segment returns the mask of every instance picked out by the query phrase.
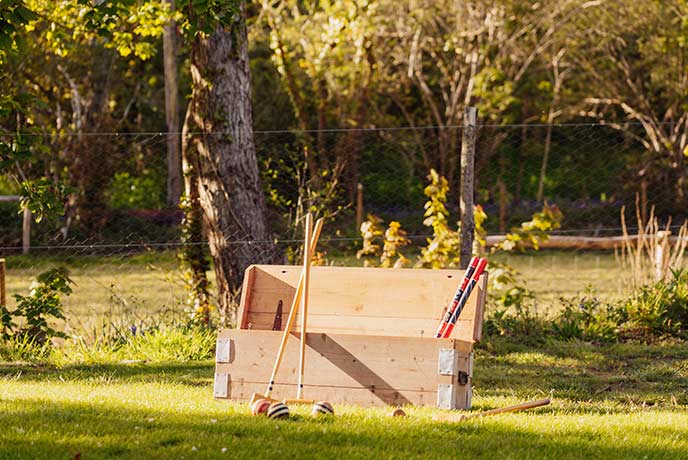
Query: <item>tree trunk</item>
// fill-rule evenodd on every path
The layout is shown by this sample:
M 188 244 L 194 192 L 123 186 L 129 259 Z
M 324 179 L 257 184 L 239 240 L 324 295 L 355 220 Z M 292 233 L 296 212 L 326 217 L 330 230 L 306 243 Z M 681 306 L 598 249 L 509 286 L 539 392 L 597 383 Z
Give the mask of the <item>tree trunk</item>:
M 210 317 L 210 303 L 209 294 L 210 284 L 207 275 L 210 266 L 204 242 L 203 227 L 203 210 L 200 203 L 198 170 L 199 166 L 198 152 L 187 134 L 190 126 L 190 118 L 191 110 L 187 110 L 182 133 L 182 161 L 184 176 L 185 193 L 181 205 L 184 215 L 181 227 L 181 244 L 179 256 L 185 275 L 184 279 L 187 287 L 187 304 L 192 308 L 194 319 L 200 319 L 201 323 L 208 325 Z
M 246 268 L 251 264 L 275 262 L 280 259 L 266 219 L 266 208 L 260 182 L 252 133 L 251 96 L 246 24 L 243 20 L 229 28 L 218 27 L 210 36 L 198 36 L 193 43 L 191 54 L 191 71 L 193 86 L 191 105 L 189 142 L 198 153 L 199 165 L 199 196 L 208 226 L 208 238 L 218 286 L 218 306 L 223 323 L 228 322 Z
M 165 106 L 167 130 L 167 205 L 171 208 L 175 208 L 179 205 L 182 183 L 179 126 L 178 91 L 177 76 L 178 68 L 176 54 L 177 46 L 176 25 L 173 21 L 164 28 L 163 37 L 163 50 L 165 89 Z M 173 11 L 175 0 L 166 0 Z

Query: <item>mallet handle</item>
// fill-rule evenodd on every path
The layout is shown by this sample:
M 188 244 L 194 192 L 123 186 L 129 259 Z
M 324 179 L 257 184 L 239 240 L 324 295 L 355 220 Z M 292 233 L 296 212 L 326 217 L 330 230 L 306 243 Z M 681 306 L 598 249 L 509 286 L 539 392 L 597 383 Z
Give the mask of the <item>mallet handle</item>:
M 494 409 L 475 414 L 466 415 L 465 418 L 473 418 L 491 416 L 503 413 L 514 412 L 525 410 L 538 407 L 543 406 L 550 404 L 550 398 L 538 400 L 524 403 L 517 405 Z
M 487 259 L 480 259 L 468 285 L 464 291 L 459 301 L 457 306 L 454 310 L 448 323 L 443 332 L 442 338 L 449 338 L 456 323 L 472 292 L 487 264 Z
M 300 303 L 303 291 L 304 273 L 302 270 L 299 280 L 285 327 L 276 359 L 265 396 L 268 400 L 272 391 L 276 376 L 282 360 L 289 334 L 293 325 Z M 307 256 L 312 257 L 314 253 L 325 219 L 321 218 L 316 221 L 311 239 L 311 253 Z
M 299 370 L 297 392 L 297 399 L 302 399 L 303 391 L 303 379 L 305 367 L 306 338 L 309 290 L 310 284 L 311 250 L 310 240 L 313 232 L 313 221 L 312 216 L 309 212 L 306 216 L 305 226 L 306 230 L 304 252 L 304 262 L 303 269 L 304 277 L 302 297 L 301 322 L 301 332 L 299 366 Z
M 474 418 L 479 418 L 496 415 L 504 413 L 521 411 L 550 404 L 550 399 L 545 399 L 527 402 L 517 405 L 494 409 L 478 413 L 465 415 L 453 414 L 439 414 L 434 417 L 434 420 L 437 420 L 453 422 L 459 422 Z
M 473 257 L 471 260 L 462 280 L 454 296 L 447 309 L 435 336 L 437 338 L 442 338 L 445 330 L 460 300 L 463 293 L 466 288 L 477 265 L 479 260 L 479 257 Z

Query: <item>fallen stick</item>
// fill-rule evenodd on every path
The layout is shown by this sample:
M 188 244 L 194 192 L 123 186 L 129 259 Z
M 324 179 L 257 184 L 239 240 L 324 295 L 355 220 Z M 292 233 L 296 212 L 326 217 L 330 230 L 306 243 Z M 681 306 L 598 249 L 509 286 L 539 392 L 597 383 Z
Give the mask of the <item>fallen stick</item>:
M 453 422 L 459 422 L 474 418 L 479 418 L 496 415 L 504 413 L 515 412 L 543 406 L 550 404 L 550 398 L 527 402 L 522 404 L 495 409 L 473 414 L 463 414 L 459 415 L 455 414 L 439 414 L 432 418 L 435 420 Z

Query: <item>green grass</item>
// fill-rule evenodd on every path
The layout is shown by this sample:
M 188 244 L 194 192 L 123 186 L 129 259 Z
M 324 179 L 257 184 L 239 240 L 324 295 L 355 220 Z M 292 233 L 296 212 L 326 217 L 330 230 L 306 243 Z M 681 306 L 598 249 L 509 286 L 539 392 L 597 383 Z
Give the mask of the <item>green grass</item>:
M 213 362 L 179 363 L 154 362 L 133 364 L 107 363 L 90 365 L 70 364 L 60 367 L 0 363 L 0 459 L 41 459 L 74 458 L 77 453 L 88 459 L 117 458 L 175 459 L 228 458 L 236 459 L 291 458 L 429 458 L 582 459 L 586 458 L 673 459 L 688 457 L 688 349 L 683 342 L 661 346 L 619 345 L 600 347 L 586 344 L 557 342 L 531 349 L 515 342 L 493 339 L 478 350 L 475 371 L 475 410 L 487 409 L 548 396 L 554 400 L 551 406 L 527 412 L 451 424 L 432 421 L 436 409 L 410 408 L 406 419 L 389 419 L 386 409 L 336 407 L 337 417 L 325 420 L 310 420 L 306 408 L 296 408 L 296 416 L 284 421 L 250 417 L 246 405 L 214 400 L 211 393 Z

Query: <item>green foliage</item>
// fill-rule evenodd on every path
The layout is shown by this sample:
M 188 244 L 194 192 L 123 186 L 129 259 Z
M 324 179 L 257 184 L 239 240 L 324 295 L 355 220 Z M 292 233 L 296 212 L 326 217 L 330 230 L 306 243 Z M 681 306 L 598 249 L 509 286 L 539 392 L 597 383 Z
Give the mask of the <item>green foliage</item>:
M 455 267 L 459 265 L 460 257 L 460 240 L 459 233 L 450 228 L 448 222 L 449 213 L 445 205 L 449 188 L 447 180 L 432 169 L 428 177 L 429 183 L 424 190 L 424 194 L 430 199 L 424 205 L 425 211 L 423 224 L 432 228 L 433 236 L 427 240 L 427 246 L 421 250 L 421 257 L 414 266 L 433 269 Z
M 546 241 L 549 237 L 549 232 L 556 229 L 560 228 L 563 215 L 557 206 L 545 203 L 541 212 L 534 214 L 531 220 L 523 223 L 518 227 L 514 227 L 504 240 L 492 250 L 492 254 L 498 250 L 510 251 L 517 249 L 522 251 L 527 247 L 532 247 L 537 250 L 541 241 Z
M 589 287 L 584 296 L 568 299 L 561 299 L 563 309 L 552 318 L 538 315 L 527 297 L 520 292 L 512 289 L 508 291 L 510 298 L 502 302 L 501 306 L 489 313 L 485 328 L 488 334 L 512 336 L 524 339 L 536 338 L 541 341 L 550 338 L 596 342 L 609 342 L 626 341 L 647 343 L 670 337 L 686 339 L 688 335 L 685 325 L 688 321 L 688 271 L 674 271 L 672 280 L 662 281 L 636 289 L 628 298 L 610 303 L 604 303 L 597 299 Z
M 688 338 L 688 270 L 672 270 L 672 279 L 668 281 L 660 281 L 653 284 L 641 287 L 619 305 L 618 310 L 621 324 L 620 334 L 624 337 L 633 339 L 648 340 L 661 335 L 667 335 Z
M 5 53 L 18 51 L 22 48 L 24 39 L 21 33 L 21 29 L 37 18 L 36 14 L 28 8 L 25 1 L 21 0 L 0 0 L 0 64 L 4 60 Z
M 35 180 L 28 180 L 21 182 L 20 203 L 22 208 L 28 208 L 33 214 L 36 222 L 40 222 L 44 219 L 58 217 L 64 215 L 64 201 L 66 196 L 74 190 L 72 188 L 60 183 L 58 184 L 48 177 L 43 177 Z
M 561 299 L 564 309 L 552 322 L 552 331 L 560 338 L 567 340 L 601 341 L 608 342 L 616 340 L 618 336 L 618 315 L 616 310 L 612 305 L 604 304 L 592 295 L 590 288 L 588 295 L 578 299 Z
M 374 266 L 374 259 L 380 256 L 381 249 L 380 240 L 383 235 L 382 219 L 373 214 L 369 214 L 366 221 L 361 224 L 360 232 L 363 239 L 363 245 L 361 249 L 357 251 L 356 256 L 357 259 L 364 258 L 364 266 Z
M 92 342 L 88 342 L 81 337 L 73 337 L 67 341 L 63 347 L 53 351 L 49 360 L 61 366 L 71 363 L 89 364 L 98 363 L 115 363 L 123 361 L 164 362 L 183 362 L 198 361 L 208 359 L 213 356 L 217 332 L 213 329 L 180 325 L 171 325 L 152 329 L 147 332 L 141 332 L 129 330 L 115 341 L 102 339 Z
M 164 199 L 164 186 L 162 178 L 156 176 L 149 172 L 145 172 L 140 176 L 133 176 L 127 172 L 119 172 L 114 175 L 106 193 L 111 208 L 116 209 L 160 209 L 165 206 Z
M 66 268 L 60 267 L 48 270 L 38 275 L 36 279 L 32 284 L 29 295 L 14 294 L 17 305 L 15 310 L 9 311 L 4 305 L 0 311 L 2 317 L 3 333 L 3 338 L 7 339 L 12 336 L 21 338 L 25 337 L 38 344 L 48 343 L 52 337 L 65 337 L 64 333 L 55 330 L 47 321 L 55 319 L 65 319 L 60 295 L 69 295 L 72 291 L 71 287 L 73 283 Z M 26 323 L 19 330 L 10 317 L 21 317 Z
M 385 232 L 383 249 L 380 259 L 382 268 L 402 268 L 409 260 L 399 251 L 402 247 L 406 246 L 411 242 L 406 237 L 406 233 L 401 227 L 400 222 L 392 221 Z
M 369 214 L 368 219 L 361 224 L 361 233 L 363 240 L 363 247 L 356 254 L 357 259 L 364 258 L 364 266 L 377 266 L 376 259 L 379 258 L 379 266 L 385 268 L 402 268 L 408 263 L 408 259 L 399 250 L 411 242 L 406 238 L 406 233 L 401 227 L 401 223 L 394 221 L 390 222 L 388 228 L 383 232 L 383 220 L 373 214 Z
M 0 361 L 11 362 L 43 362 L 50 357 L 53 350 L 49 342 L 40 343 L 27 335 L 12 335 L 0 341 Z M 1 311 L 3 306 L 0 306 Z

